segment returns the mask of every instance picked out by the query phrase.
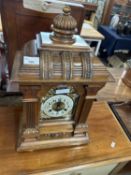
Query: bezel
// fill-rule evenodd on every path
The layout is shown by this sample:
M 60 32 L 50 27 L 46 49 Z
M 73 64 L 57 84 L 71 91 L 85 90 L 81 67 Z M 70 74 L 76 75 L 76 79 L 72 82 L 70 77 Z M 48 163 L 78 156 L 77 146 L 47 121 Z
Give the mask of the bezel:
M 79 96 L 76 92 L 75 94 L 75 91 L 73 87 L 63 86 L 61 87 L 55 87 L 49 90 L 46 96 L 45 96 L 41 98 L 40 111 L 40 119 L 41 121 L 48 120 L 58 119 L 61 120 L 72 120 L 72 119 L 74 115 L 74 111 L 75 111 L 74 109 L 78 101 L 77 98 L 78 100 Z M 42 106 L 42 102 L 43 104 L 47 102 L 48 100 L 49 99 L 55 96 L 59 96 L 57 95 L 65 96 L 69 97 L 73 102 L 73 106 L 71 110 L 67 113 L 62 116 L 57 116 L 59 117 L 55 116 L 57 117 L 47 115 L 46 113 L 41 110 Z M 55 91 L 60 89 L 64 89 L 65 88 L 70 89 L 70 93 L 56 94 Z
M 42 117 L 48 118 L 46 117 L 51 118 L 65 118 L 69 117 L 70 119 L 71 115 L 74 105 L 74 101 L 69 95 L 65 95 L 64 93 L 64 95 L 60 94 L 61 95 L 55 95 L 54 97 L 54 95 L 49 98 L 42 103 L 41 106 L 41 110 L 45 115 Z M 57 112 L 54 108 L 53 110 L 53 106 L 59 102 L 58 99 L 60 98 L 62 103 L 64 104 L 63 107 L 63 108 L 62 108 L 58 111 Z M 67 108 L 67 111 L 64 111 L 64 106 L 65 107 Z M 51 112 L 47 111 L 50 109 L 51 109 Z

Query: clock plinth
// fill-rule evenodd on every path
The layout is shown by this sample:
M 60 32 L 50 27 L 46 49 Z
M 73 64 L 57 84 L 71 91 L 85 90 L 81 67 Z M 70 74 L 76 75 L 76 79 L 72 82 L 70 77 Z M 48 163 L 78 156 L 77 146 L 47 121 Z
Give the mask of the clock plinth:
M 85 40 L 78 35 L 71 35 L 73 30 L 75 32 L 76 23 L 69 13 L 69 9 L 65 9 L 65 14 L 61 17 L 65 22 L 58 23 L 55 19 L 54 25 L 54 31 L 55 33 L 52 40 L 52 33 L 42 32 L 36 36 L 36 39 L 27 43 L 22 51 L 17 53 L 14 63 L 11 81 L 19 85 L 19 91 L 21 91 L 23 95 L 23 110 L 20 121 L 18 136 L 17 151 L 30 151 L 48 148 L 60 147 L 87 144 L 89 140 L 87 122 L 88 116 L 93 102 L 96 98 L 97 93 L 105 84 L 108 79 L 108 73 L 103 65 L 99 63 L 93 63 L 90 54 L 91 50 Z M 63 38 L 57 36 L 57 32 L 60 31 L 60 35 L 65 36 L 65 34 L 70 34 L 66 38 L 66 42 L 63 42 Z M 69 43 L 72 39 L 72 44 Z M 54 41 L 58 39 L 58 42 Z

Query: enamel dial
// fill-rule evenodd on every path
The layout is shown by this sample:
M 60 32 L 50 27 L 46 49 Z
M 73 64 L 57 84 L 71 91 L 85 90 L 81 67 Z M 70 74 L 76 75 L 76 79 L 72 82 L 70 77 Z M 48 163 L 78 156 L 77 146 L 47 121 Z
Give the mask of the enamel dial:
M 70 97 L 66 95 L 55 95 L 48 98 L 48 99 L 42 102 L 41 107 L 41 112 L 45 114 L 46 116 L 54 118 L 61 117 L 65 117 L 69 115 L 70 112 L 71 114 L 73 107 L 74 103 L 71 97 Z

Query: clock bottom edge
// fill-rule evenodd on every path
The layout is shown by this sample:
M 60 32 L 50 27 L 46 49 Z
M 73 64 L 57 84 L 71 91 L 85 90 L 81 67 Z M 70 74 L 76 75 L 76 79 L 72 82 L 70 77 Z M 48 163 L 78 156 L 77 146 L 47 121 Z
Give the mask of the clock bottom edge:
M 88 134 L 85 136 L 79 137 L 75 137 L 75 136 L 70 138 L 66 138 L 51 140 L 34 141 L 30 142 L 24 142 L 18 145 L 17 146 L 17 152 L 21 152 L 32 151 L 46 149 L 57 148 L 62 147 L 77 146 L 84 145 L 89 143 L 89 139 Z

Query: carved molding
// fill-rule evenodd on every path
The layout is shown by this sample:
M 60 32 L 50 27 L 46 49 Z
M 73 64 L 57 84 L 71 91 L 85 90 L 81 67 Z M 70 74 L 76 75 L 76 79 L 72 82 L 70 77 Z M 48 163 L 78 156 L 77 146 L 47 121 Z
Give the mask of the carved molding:
M 27 85 L 20 85 L 20 92 L 24 93 L 23 94 L 23 98 L 34 98 L 37 96 L 39 89 L 40 91 L 40 86 L 35 85 L 37 86 L 35 86 L 31 85 L 33 86 Z
M 100 83 L 102 84 L 98 83 L 100 84 L 94 83 L 96 84 L 90 84 L 88 85 L 87 94 L 89 96 L 95 96 L 102 87 L 104 87 L 105 83 Z
M 22 138 L 25 140 L 23 141 L 33 141 L 38 140 L 39 136 L 39 130 L 35 128 L 27 128 L 27 130 L 26 128 L 22 134 Z
M 86 79 L 90 79 L 92 76 L 92 65 L 90 55 L 91 54 L 87 52 L 80 52 L 64 51 L 59 49 L 58 51 L 52 49 L 52 51 L 48 50 L 45 51 L 40 53 L 40 58 L 41 56 L 40 63 L 40 75 L 41 79 L 48 80 L 55 80 L 59 81 L 66 80 L 75 80 L 76 78 L 79 79 L 83 80 Z

